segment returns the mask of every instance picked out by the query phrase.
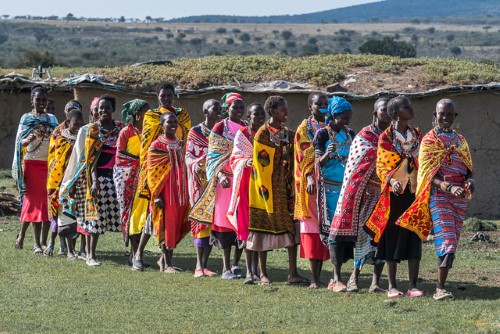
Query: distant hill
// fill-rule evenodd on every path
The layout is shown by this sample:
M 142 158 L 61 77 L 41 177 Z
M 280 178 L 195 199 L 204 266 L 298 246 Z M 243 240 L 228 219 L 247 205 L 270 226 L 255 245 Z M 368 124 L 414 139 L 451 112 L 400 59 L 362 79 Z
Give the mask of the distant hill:
M 399 21 L 403 21 L 409 18 L 419 18 L 437 21 L 444 17 L 455 18 L 500 17 L 500 0 L 386 0 L 378 2 L 341 8 L 306 14 L 294 15 L 260 16 L 238 16 L 216 15 L 194 16 L 173 19 L 168 22 L 183 22 L 198 23 L 202 22 L 223 23 L 325 23 L 333 22 L 344 23 L 348 22 Z

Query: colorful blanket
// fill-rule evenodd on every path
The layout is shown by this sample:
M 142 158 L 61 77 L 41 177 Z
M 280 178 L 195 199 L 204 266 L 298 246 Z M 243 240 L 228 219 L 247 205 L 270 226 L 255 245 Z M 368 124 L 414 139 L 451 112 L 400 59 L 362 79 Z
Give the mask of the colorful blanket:
M 341 190 L 336 209 L 330 229 L 330 237 L 332 240 L 355 241 L 358 233 L 359 227 L 360 206 L 366 186 L 375 170 L 375 163 L 377 155 L 377 148 L 380 131 L 372 126 L 367 126 L 361 130 L 353 140 L 349 154 Z
M 373 243 L 378 243 L 386 227 L 390 212 L 390 191 L 391 193 L 390 181 L 392 177 L 397 171 L 399 166 L 404 160 L 409 158 L 402 155 L 394 144 L 394 128 L 391 126 L 380 135 L 379 139 L 377 152 L 376 171 L 378 176 L 381 181 L 382 187 L 381 195 L 370 217 L 366 223 L 364 228 L 367 233 L 373 237 Z M 418 141 L 421 142 L 421 134 L 418 129 L 414 129 L 419 138 Z M 418 145 L 415 150 L 414 155 L 418 155 Z M 414 162 L 418 169 L 418 162 L 414 161 Z
M 24 165 L 23 160 L 27 150 L 22 145 L 22 140 L 28 137 L 28 135 L 35 131 L 39 130 L 44 132 L 47 130 L 52 132 L 57 126 L 57 120 L 53 114 L 45 114 L 40 116 L 36 116 L 31 113 L 27 113 L 22 116 L 16 136 L 14 157 L 12 167 L 12 176 L 16 182 L 18 190 L 20 194 L 20 199 L 22 203 L 26 188 L 24 180 Z
M 50 139 L 49 151 L 53 152 L 53 158 L 49 163 L 48 169 L 47 190 L 48 197 L 49 217 L 53 221 L 57 216 L 59 208 L 59 192 L 64 173 L 68 164 L 70 157 L 76 138 L 76 136 L 70 134 L 67 129 L 64 129 Z
M 215 203 L 216 189 L 218 180 L 217 175 L 224 167 L 229 160 L 232 151 L 233 143 L 232 141 L 212 131 L 209 137 L 209 146 L 206 164 L 206 171 L 208 183 L 207 186 L 194 206 L 193 206 L 188 218 L 201 224 L 206 224 L 211 225 L 213 221 L 213 215 L 215 207 Z
M 231 167 L 233 171 L 232 194 L 227 215 L 227 218 L 236 231 L 238 227 L 238 220 L 237 213 L 240 200 L 240 189 L 244 171 L 248 166 L 249 161 L 251 161 L 253 157 L 253 147 L 252 143 L 245 133 L 252 131 L 250 128 L 243 128 L 238 131 L 234 140 L 234 144 L 230 160 Z M 246 132 L 242 130 L 247 129 Z
M 464 137 L 459 134 L 455 131 L 454 132 L 458 139 L 458 145 L 452 145 L 448 148 L 437 134 L 436 129 L 433 129 L 425 135 L 422 141 L 420 149 L 416 199 L 406 212 L 398 219 L 397 224 L 417 234 L 422 240 L 426 240 L 432 227 L 432 218 L 430 212 L 430 197 L 432 184 L 432 180 L 443 164 L 450 160 L 453 153 L 457 155 L 469 170 L 473 172 L 472 161 L 468 144 Z
M 298 220 L 305 221 L 311 217 L 308 207 L 309 205 L 309 195 L 307 192 L 307 175 L 315 175 L 315 149 L 312 143 L 317 130 L 315 126 L 313 116 L 308 117 L 310 118 L 304 120 L 298 127 L 294 140 L 294 147 L 295 169 L 294 177 L 295 181 L 295 195 L 294 218 Z M 324 124 L 317 126 L 322 128 Z

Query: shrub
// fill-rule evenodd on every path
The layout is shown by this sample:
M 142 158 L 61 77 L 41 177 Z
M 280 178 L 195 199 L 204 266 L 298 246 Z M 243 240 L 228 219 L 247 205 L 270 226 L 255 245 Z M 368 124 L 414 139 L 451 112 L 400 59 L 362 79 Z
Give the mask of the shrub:
M 285 43 L 285 47 L 288 48 L 296 48 L 297 46 L 296 42 L 292 41 L 286 41 Z
M 241 40 L 243 42 L 249 42 L 250 40 L 250 35 L 247 33 L 243 33 L 239 36 L 239 40 Z
M 236 28 L 233 28 L 232 31 L 232 33 L 236 34 L 240 34 L 241 32 L 241 30 Z
M 450 48 L 450 52 L 455 56 L 457 56 L 461 54 L 462 52 L 461 48 L 456 46 Z
M 219 34 L 222 34 L 227 33 L 227 29 L 223 27 L 220 27 L 216 29 L 215 32 Z
M 292 32 L 288 30 L 283 30 L 285 31 L 282 31 L 280 35 L 281 35 L 282 38 L 286 41 L 288 41 L 292 36 Z
M 411 58 L 416 56 L 416 50 L 414 46 L 408 43 L 404 42 L 400 42 L 394 41 L 394 39 L 389 37 L 385 37 L 381 40 L 370 40 L 362 44 L 359 48 L 360 53 L 368 54 L 374 54 L 396 56 L 403 58 Z
M 189 39 L 189 43 L 193 46 L 198 46 L 202 44 L 203 42 L 204 41 L 200 38 L 194 38 L 190 40 Z
M 314 55 L 319 53 L 319 49 L 317 45 L 311 44 L 307 43 L 309 44 L 306 44 L 302 45 L 301 50 L 302 48 L 302 55 Z
M 232 38 L 226 38 L 226 43 L 227 45 L 231 45 L 234 44 L 234 39 Z
M 53 54 L 47 50 L 45 50 L 40 52 L 36 51 L 26 51 L 21 57 L 18 62 L 17 67 L 34 67 L 40 65 L 43 67 L 50 67 L 56 65 L 55 58 Z
M 7 34 L 0 33 L 0 45 L 5 43 L 5 41 L 6 43 L 9 37 Z
M 307 43 L 309 44 L 316 45 L 318 41 L 316 38 L 312 37 L 308 39 Z

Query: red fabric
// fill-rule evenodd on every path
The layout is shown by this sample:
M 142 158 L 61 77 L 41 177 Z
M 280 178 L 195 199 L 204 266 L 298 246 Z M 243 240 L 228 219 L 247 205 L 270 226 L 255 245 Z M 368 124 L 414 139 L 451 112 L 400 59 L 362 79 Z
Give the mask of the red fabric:
M 242 96 L 240 94 L 236 93 L 231 93 L 226 99 L 226 101 L 225 101 L 228 106 L 232 103 L 238 100 L 244 100 Z
M 85 229 L 84 229 L 78 225 L 77 226 L 77 232 L 81 234 L 83 238 L 83 236 L 88 236 L 91 234 L 87 232 L 86 233 Z
M 37 160 L 24 160 L 24 178 L 26 186 L 26 193 L 24 197 L 20 219 L 23 222 L 41 223 L 39 222 L 49 221 L 48 212 L 47 177 L 48 175 L 48 165 L 47 161 Z
M 324 260 L 323 261 L 330 259 L 329 249 L 322 243 L 319 233 L 301 233 L 300 238 L 301 236 L 300 245 L 300 257 L 306 259 Z
M 251 172 L 251 168 L 249 167 L 244 169 L 241 180 L 240 185 L 240 199 L 237 210 L 238 210 L 238 228 L 237 237 L 239 240 L 246 241 L 249 235 L 249 185 Z

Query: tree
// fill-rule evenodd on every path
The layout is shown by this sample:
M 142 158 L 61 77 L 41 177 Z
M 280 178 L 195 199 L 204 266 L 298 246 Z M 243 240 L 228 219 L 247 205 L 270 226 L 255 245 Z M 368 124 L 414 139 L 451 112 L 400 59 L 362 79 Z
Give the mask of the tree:
M 227 29 L 223 27 L 220 27 L 216 29 L 215 32 L 219 34 L 223 34 L 227 33 Z
M 459 56 L 462 52 L 461 48 L 456 46 L 450 48 L 450 52 L 455 56 Z
M 126 17 L 122 16 L 118 19 L 118 22 L 122 22 L 121 23 L 125 22 L 125 18 Z
M 292 32 L 288 30 L 285 30 L 281 32 L 281 37 L 286 41 L 288 41 L 292 36 Z
M 359 51 L 364 54 L 374 54 L 396 56 L 403 58 L 411 58 L 416 56 L 416 51 L 415 47 L 411 44 L 402 41 L 400 42 L 394 41 L 394 39 L 390 37 L 385 37 L 381 40 L 370 40 L 364 43 L 359 47 Z
M 50 67 L 56 65 L 55 58 L 53 54 L 47 50 L 45 50 L 40 52 L 36 51 L 27 51 L 23 54 L 18 62 L 17 67 L 35 67 L 40 65 L 43 67 Z
M 151 16 L 147 16 L 145 17 L 145 21 L 147 25 L 148 26 L 150 25 L 148 24 L 152 21 L 152 17 Z
M 309 43 L 307 44 L 302 45 L 302 55 L 314 55 L 319 53 L 319 49 L 317 45 Z
M 68 13 L 65 18 L 66 18 L 66 22 L 70 21 L 75 20 L 75 18 L 73 14 L 72 13 Z
M 231 45 L 234 44 L 234 39 L 232 38 L 226 38 L 226 43 L 227 45 Z
M 7 19 L 11 16 L 9 15 L 6 14 L 2 15 L 4 19 Z

